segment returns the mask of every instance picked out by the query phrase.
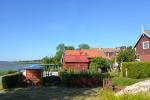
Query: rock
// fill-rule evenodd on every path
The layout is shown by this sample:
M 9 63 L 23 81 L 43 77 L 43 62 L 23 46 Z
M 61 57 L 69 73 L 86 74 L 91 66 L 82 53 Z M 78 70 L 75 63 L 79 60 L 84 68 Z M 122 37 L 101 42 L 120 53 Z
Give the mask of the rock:
M 139 82 L 132 85 L 128 86 L 124 89 L 116 93 L 116 95 L 120 95 L 130 93 L 134 93 L 132 94 L 140 92 L 146 92 L 150 93 L 150 80 L 144 80 L 146 81 Z

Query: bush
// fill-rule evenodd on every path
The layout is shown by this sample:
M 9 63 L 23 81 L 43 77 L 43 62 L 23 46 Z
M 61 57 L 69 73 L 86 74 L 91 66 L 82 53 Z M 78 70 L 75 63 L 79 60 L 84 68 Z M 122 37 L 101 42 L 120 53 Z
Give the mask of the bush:
M 122 65 L 123 76 L 125 77 L 126 75 L 126 70 L 125 70 L 127 67 L 127 73 L 128 71 L 127 77 L 132 78 L 138 79 L 143 78 L 150 77 L 150 62 L 124 62 Z
M 109 75 L 110 74 L 106 73 L 101 74 L 103 73 L 93 72 L 62 72 L 60 73 L 62 84 L 63 86 L 74 87 L 91 87 L 102 86 L 103 82 L 103 78 L 109 77 Z
M 48 77 L 44 77 L 42 81 L 43 81 L 43 85 L 46 86 L 48 86 L 57 85 L 61 82 L 60 77 L 56 76 L 50 76 Z
M 109 69 L 111 64 L 112 64 L 112 61 L 109 60 L 101 57 L 96 57 L 98 58 L 93 58 L 90 64 L 89 69 L 92 71 L 97 71 L 98 68 L 100 68 L 102 72 L 107 72 L 107 69 Z
M 2 77 L 2 86 L 4 89 L 13 88 L 18 86 L 19 78 L 19 73 L 14 73 L 16 74 L 11 74 L 3 76 Z

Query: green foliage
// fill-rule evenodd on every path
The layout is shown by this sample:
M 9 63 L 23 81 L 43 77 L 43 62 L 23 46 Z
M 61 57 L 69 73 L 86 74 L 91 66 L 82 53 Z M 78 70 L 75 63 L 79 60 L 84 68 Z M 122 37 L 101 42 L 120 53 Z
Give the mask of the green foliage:
M 51 56 L 51 57 L 46 56 L 42 58 L 42 63 L 45 64 L 54 64 L 56 62 L 54 57 Z
M 48 56 L 47 56 L 43 58 L 42 61 L 43 64 L 49 64 L 50 62 L 50 60 Z
M 0 72 L 0 76 L 9 74 L 16 73 L 18 71 L 14 70 L 1 70 Z
M 19 78 L 19 73 L 14 73 L 16 74 L 10 74 L 3 76 L 2 77 L 2 86 L 4 89 L 13 88 L 18 86 Z
M 78 47 L 78 49 L 90 49 L 90 46 L 87 44 L 80 44 Z
M 123 76 L 125 76 L 126 72 L 125 70 L 127 67 L 128 72 L 127 70 L 128 73 L 128 77 L 130 78 L 134 78 L 136 79 L 150 77 L 150 62 L 124 62 L 122 65 Z
M 57 76 L 51 76 L 47 77 L 43 77 L 42 82 L 44 86 L 51 86 L 60 84 L 60 82 L 61 82 L 59 77 Z
M 120 62 L 129 62 L 134 61 L 136 57 L 135 54 L 135 50 L 129 47 L 130 48 L 122 49 L 120 50 L 117 56 L 117 61 Z
M 102 86 L 103 80 L 103 78 L 109 77 L 109 74 L 107 73 L 101 73 L 101 74 L 97 72 L 76 72 L 72 71 L 68 72 L 70 71 L 66 71 L 64 72 L 60 72 L 61 80 L 63 86 L 74 87 L 89 87 Z
M 64 50 L 74 50 L 74 47 L 72 46 L 66 46 L 62 43 L 63 44 L 59 44 L 56 48 L 57 52 L 56 50 L 56 53 L 54 57 L 55 61 L 56 64 L 61 65 L 61 59 L 64 52 Z
M 89 66 L 89 70 L 95 72 L 93 71 L 97 71 L 97 68 L 96 63 L 92 63 L 92 61 Z
M 112 81 L 113 85 L 126 86 L 131 85 L 140 81 L 137 79 L 127 78 L 119 77 L 115 77 L 111 79 L 113 80 Z
M 75 50 L 74 46 L 65 46 L 65 50 Z
M 147 93 L 141 92 L 143 93 L 131 94 L 125 94 L 118 96 L 115 95 L 115 92 L 108 90 L 101 90 L 100 93 L 100 100 L 150 100 L 150 95 Z
M 96 57 L 98 58 L 93 58 L 90 64 L 90 65 L 89 69 L 92 70 L 97 70 L 99 67 L 102 71 L 106 72 L 107 70 L 107 69 L 111 66 L 109 65 L 113 63 L 109 60 L 101 57 Z

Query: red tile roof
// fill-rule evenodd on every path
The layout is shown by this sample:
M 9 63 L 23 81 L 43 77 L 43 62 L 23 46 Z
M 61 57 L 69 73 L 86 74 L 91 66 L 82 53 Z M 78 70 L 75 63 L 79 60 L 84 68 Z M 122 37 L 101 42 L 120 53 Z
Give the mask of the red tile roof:
M 91 48 L 93 49 L 88 49 L 74 50 L 65 50 L 65 55 L 80 55 L 85 56 L 89 58 L 91 58 L 100 57 L 100 56 L 104 58 L 106 58 L 106 56 L 102 49 L 100 48 Z
M 89 60 L 86 56 L 78 55 L 64 55 L 64 59 L 63 57 L 64 62 L 89 62 Z

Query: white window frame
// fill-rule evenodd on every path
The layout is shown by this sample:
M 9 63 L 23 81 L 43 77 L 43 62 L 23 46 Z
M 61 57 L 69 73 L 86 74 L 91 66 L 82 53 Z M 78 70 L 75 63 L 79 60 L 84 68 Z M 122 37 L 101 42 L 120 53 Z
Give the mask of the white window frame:
M 144 41 L 143 44 L 143 49 L 147 49 L 149 48 L 149 41 Z M 148 43 L 148 47 L 146 48 L 144 46 L 145 43 Z

